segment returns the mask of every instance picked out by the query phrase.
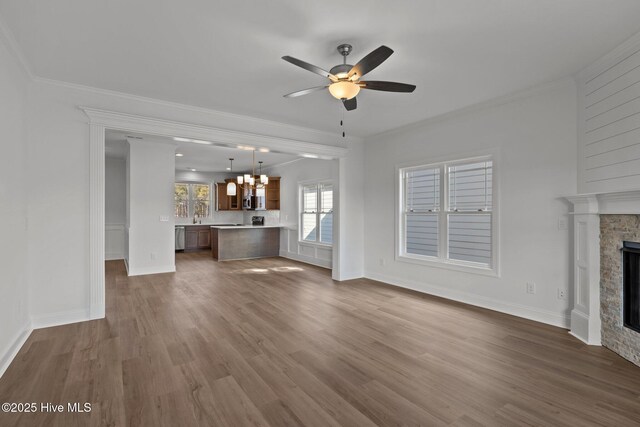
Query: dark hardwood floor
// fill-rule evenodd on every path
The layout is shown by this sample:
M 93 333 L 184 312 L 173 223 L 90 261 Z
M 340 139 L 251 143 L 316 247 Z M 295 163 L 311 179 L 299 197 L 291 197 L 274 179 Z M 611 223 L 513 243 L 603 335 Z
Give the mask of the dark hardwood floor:
M 177 273 L 127 278 L 122 262 L 107 262 L 107 319 L 34 331 L 0 381 L 0 402 L 92 403 L 91 413 L 0 414 L 0 426 L 102 426 L 106 425 L 183 426 L 260 426 L 477 425 L 628 426 L 640 424 L 640 369 L 604 348 L 586 346 L 561 329 L 486 310 L 363 280 L 333 283 L 327 270 L 279 258 L 217 263 L 206 253 L 178 254 Z

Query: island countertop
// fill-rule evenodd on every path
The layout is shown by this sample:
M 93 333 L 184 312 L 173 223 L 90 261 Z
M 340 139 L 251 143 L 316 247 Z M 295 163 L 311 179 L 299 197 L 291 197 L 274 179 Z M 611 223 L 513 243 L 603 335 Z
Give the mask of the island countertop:
M 253 229 L 274 228 L 281 228 L 285 226 L 279 225 L 225 225 L 211 225 L 210 229 L 211 228 L 222 229 Z
M 255 226 L 249 225 L 241 226 L 210 226 L 212 253 L 213 258 L 219 261 L 279 256 L 280 229 L 280 225 Z

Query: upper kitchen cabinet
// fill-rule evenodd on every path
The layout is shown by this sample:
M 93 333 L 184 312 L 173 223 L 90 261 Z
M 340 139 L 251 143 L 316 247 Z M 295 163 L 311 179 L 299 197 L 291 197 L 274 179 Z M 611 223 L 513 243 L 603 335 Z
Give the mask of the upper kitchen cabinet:
M 269 177 L 269 182 L 266 186 L 266 201 L 265 206 L 267 210 L 280 210 L 280 177 Z
M 227 195 L 226 187 L 226 183 L 216 183 L 216 209 L 220 211 L 221 210 L 229 210 L 229 198 Z
M 217 210 L 242 210 L 242 192 L 238 187 L 235 196 L 229 196 L 227 193 L 227 183 L 236 181 L 232 179 L 226 179 L 224 183 L 217 183 L 216 186 L 217 189 L 216 194 L 216 202 Z

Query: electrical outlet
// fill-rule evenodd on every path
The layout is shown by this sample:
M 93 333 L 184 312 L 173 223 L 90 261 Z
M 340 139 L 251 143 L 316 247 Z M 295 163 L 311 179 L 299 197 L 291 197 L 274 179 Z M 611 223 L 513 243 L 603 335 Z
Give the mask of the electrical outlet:
M 156 254 L 155 252 L 151 252 L 150 254 L 150 258 L 151 260 L 155 260 L 156 258 Z
M 558 218 L 558 230 L 567 230 L 568 228 L 568 220 L 566 217 L 562 216 Z
M 159 218 L 159 221 L 162 222 L 168 222 L 169 220 L 169 216 L 162 216 L 162 214 Z
M 385 258 L 380 258 L 379 260 L 379 264 L 382 266 L 383 266 L 387 263 L 386 262 Z
M 562 300 L 566 300 L 567 298 L 567 289 L 562 288 L 558 288 L 558 299 Z
M 534 282 L 527 282 L 526 285 L 526 292 L 529 294 L 535 294 L 536 292 L 536 286 Z

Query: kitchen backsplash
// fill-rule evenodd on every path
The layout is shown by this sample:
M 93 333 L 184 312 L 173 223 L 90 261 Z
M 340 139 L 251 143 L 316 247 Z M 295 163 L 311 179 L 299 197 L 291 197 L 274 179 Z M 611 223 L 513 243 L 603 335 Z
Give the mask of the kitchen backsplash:
M 200 218 L 203 224 L 223 224 L 221 223 L 230 224 L 237 224 L 244 223 L 244 216 L 242 211 L 214 211 L 211 218 Z M 176 218 L 176 224 L 193 224 L 193 217 L 188 218 Z
M 243 224 L 251 224 L 251 218 L 254 216 L 264 216 L 265 220 L 265 225 L 276 225 L 280 223 L 280 210 L 261 210 L 259 211 L 244 211 L 244 219 Z
M 276 225 L 280 223 L 280 211 L 269 211 L 214 211 L 212 218 L 200 218 L 202 224 L 251 224 L 251 216 L 265 216 L 265 225 Z M 193 224 L 193 217 L 188 218 L 176 218 L 176 224 Z

